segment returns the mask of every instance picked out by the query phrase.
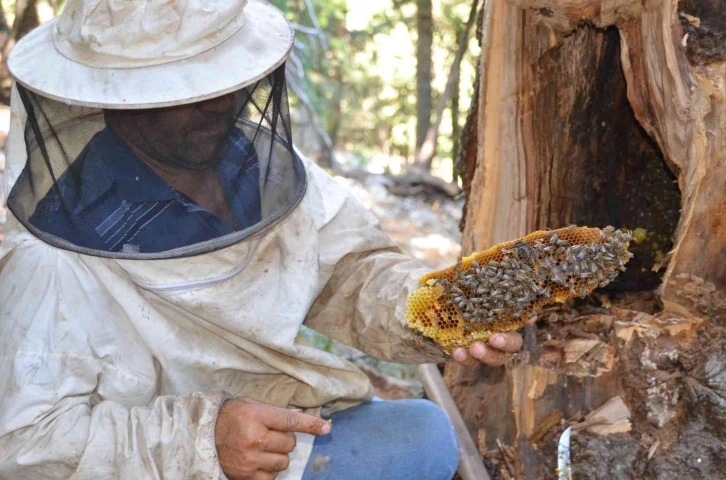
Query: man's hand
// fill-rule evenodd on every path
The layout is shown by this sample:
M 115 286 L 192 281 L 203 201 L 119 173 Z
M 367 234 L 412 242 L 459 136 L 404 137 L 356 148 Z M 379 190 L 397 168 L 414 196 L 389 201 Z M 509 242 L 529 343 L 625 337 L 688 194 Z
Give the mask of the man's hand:
M 480 342 L 476 342 L 471 345 L 468 350 L 463 348 L 458 348 L 453 351 L 452 358 L 458 363 L 467 367 L 473 367 L 481 363 L 491 366 L 500 366 L 504 364 L 507 353 L 515 353 L 521 349 L 523 342 L 522 336 L 516 332 L 508 332 L 506 333 L 498 333 L 491 336 L 486 344 Z M 533 318 L 524 323 L 531 324 L 535 322 L 537 318 Z
M 324 435 L 330 432 L 331 427 L 325 420 L 293 410 L 286 409 L 264 404 L 248 399 L 235 399 L 225 402 L 220 411 L 216 425 L 216 446 L 220 464 L 226 476 L 231 480 L 272 480 L 289 466 L 288 454 L 294 450 L 296 443 L 294 432 L 301 432 L 316 435 Z

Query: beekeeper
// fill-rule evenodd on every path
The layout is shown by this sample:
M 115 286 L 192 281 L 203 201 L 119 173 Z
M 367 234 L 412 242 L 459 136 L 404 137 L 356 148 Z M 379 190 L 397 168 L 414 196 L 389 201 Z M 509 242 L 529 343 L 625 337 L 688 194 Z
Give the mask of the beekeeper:
M 369 379 L 348 361 L 305 344 L 297 335 L 303 324 L 379 358 L 407 363 L 442 362 L 441 350 L 404 326 L 406 300 L 426 267 L 399 252 L 374 219 L 344 188 L 293 150 L 283 65 L 294 41 L 292 29 L 279 9 L 257 0 L 69 0 L 59 18 L 37 28 L 16 45 L 8 61 L 14 82 L 6 177 L 9 213 L 5 239 L 0 246 L 0 478 L 23 479 L 323 479 L 450 479 L 458 465 L 457 444 L 450 424 L 439 408 L 424 400 L 374 401 Z M 505 352 L 519 350 L 522 337 L 510 333 L 453 355 L 461 364 L 501 364 Z

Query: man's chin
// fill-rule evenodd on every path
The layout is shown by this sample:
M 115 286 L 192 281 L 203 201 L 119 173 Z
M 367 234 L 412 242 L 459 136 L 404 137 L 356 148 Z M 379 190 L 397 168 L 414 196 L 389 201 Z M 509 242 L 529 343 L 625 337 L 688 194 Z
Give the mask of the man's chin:
M 210 154 L 210 149 L 201 150 L 197 152 L 191 151 L 184 152 L 184 156 L 179 156 L 175 159 L 178 167 L 183 168 L 188 170 L 201 171 L 216 167 L 219 165 L 227 150 L 226 145 L 222 148 L 216 148 L 214 152 Z
M 180 161 L 177 166 L 184 169 L 196 171 L 202 171 L 217 167 L 220 163 L 222 157 L 214 157 L 216 158 L 200 161 L 197 159 L 193 160 L 188 160 Z

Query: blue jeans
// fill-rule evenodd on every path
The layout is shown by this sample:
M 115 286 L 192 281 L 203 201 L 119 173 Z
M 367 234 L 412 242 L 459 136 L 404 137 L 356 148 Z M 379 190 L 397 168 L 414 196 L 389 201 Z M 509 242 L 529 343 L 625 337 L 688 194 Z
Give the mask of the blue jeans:
M 457 441 L 451 424 L 444 412 L 432 402 L 418 399 L 392 401 L 374 401 L 332 414 L 333 428 L 329 435 L 316 438 L 310 458 L 302 480 L 451 480 L 457 468 L 459 458 Z

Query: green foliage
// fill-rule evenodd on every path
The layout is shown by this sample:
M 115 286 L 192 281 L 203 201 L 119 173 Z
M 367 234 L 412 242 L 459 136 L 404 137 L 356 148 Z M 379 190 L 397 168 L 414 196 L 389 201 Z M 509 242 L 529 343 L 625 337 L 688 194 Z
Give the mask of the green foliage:
M 416 123 L 416 2 L 412 0 L 269 0 L 282 10 L 297 29 L 295 56 L 301 62 L 305 75 L 304 90 L 323 127 L 331 138 L 335 149 L 345 151 L 353 161 L 351 166 L 364 167 L 372 157 L 382 154 L 397 158 L 397 164 L 414 156 Z M 439 94 L 444 91 L 451 63 L 457 48 L 458 36 L 464 25 L 472 3 L 459 0 L 432 0 L 435 26 L 433 52 L 434 77 L 432 81 L 435 106 Z M 460 106 L 466 110 L 470 103 L 478 47 L 473 38 L 461 69 L 461 91 Z M 452 152 L 450 111 L 446 110 L 443 119 L 434 169 L 449 174 Z M 9 21 L 14 17 L 16 0 L 0 0 L 0 4 Z M 58 13 L 66 0 L 39 0 L 39 4 L 47 5 Z M 300 104 L 292 94 L 291 103 L 294 108 Z M 318 25 L 323 35 L 313 33 Z M 460 123 L 467 117 L 460 114 Z
M 316 35 L 305 33 L 314 26 L 304 0 L 287 1 L 273 0 L 275 4 L 283 9 L 294 24 L 302 25 L 306 32 L 298 32 L 296 38 L 297 54 L 303 64 L 306 76 L 306 93 L 337 149 L 353 153 L 352 157 L 369 158 L 379 153 L 408 158 L 413 157 L 415 145 L 416 90 L 415 86 L 416 56 L 415 2 L 403 0 L 314 0 L 315 15 L 324 34 L 324 42 Z M 457 45 L 458 36 L 464 25 L 472 4 L 454 0 L 434 0 L 435 31 L 433 52 L 434 74 L 434 104 L 444 88 Z M 478 47 L 473 39 L 461 70 L 461 106 L 467 109 L 473 90 L 473 83 Z M 451 164 L 452 150 L 450 113 L 447 109 L 442 127 L 438 153 L 440 162 Z M 460 115 L 462 123 L 466 115 Z

